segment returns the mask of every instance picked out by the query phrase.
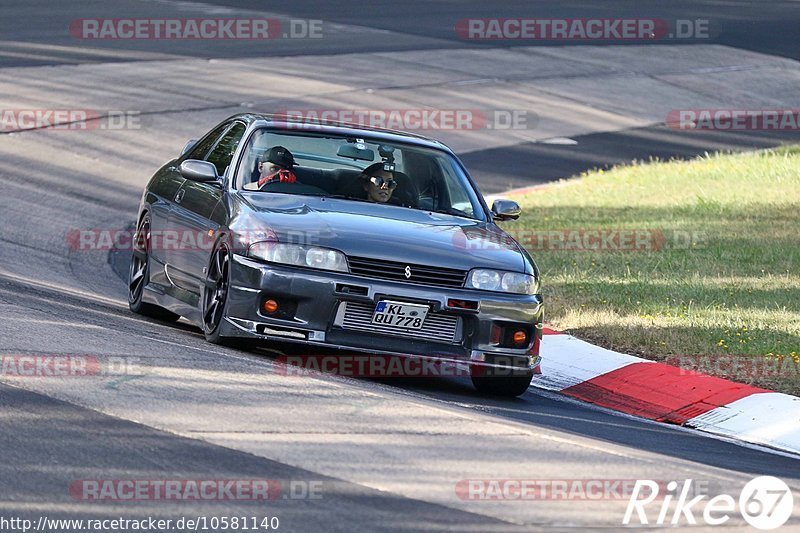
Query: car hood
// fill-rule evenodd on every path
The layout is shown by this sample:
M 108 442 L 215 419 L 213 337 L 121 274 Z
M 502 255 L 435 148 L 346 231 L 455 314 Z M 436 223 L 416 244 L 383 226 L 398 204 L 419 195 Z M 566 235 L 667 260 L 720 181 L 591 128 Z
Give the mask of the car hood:
M 348 255 L 466 270 L 477 267 L 502 269 L 521 272 L 530 272 L 531 268 L 516 242 L 494 224 L 471 220 L 453 216 L 394 206 L 338 199 L 280 194 L 256 193 L 242 193 L 241 197 L 251 215 L 273 232 L 280 242 L 316 245 L 337 249 Z

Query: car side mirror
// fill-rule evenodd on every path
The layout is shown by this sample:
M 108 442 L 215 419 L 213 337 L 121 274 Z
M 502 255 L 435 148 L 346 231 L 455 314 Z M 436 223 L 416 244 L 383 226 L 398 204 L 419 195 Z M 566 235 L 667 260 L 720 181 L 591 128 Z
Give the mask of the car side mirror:
M 219 179 L 215 165 L 206 161 L 189 159 L 182 162 L 179 169 L 182 176 L 186 179 L 198 182 L 206 183 L 211 182 L 217 182 Z
M 180 156 L 182 156 L 189 152 L 197 143 L 199 139 L 190 139 L 185 145 L 180 154 Z
M 493 202 L 491 209 L 495 219 L 500 221 L 507 220 L 517 220 L 521 214 L 521 209 L 517 202 L 510 200 L 498 199 Z

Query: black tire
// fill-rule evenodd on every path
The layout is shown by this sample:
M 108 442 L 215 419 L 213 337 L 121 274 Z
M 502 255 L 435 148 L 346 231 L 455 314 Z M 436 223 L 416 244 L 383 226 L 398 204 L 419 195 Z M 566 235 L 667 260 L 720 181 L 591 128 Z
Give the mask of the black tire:
M 129 292 L 128 297 L 129 307 L 132 312 L 167 322 L 176 322 L 181 316 L 159 306 L 143 302 L 143 296 L 145 287 L 149 281 L 150 220 L 149 215 L 145 214 L 139 224 L 134 238 L 132 242 L 132 253 L 128 281 Z
M 492 375 L 493 368 L 485 367 L 480 367 L 476 365 L 472 367 L 471 378 L 474 386 L 478 392 L 495 396 L 508 397 L 517 397 L 524 393 L 529 387 L 533 377 L 533 373 L 524 373 L 522 374 L 517 371 L 510 375 Z
M 243 344 L 238 339 L 221 336 L 220 332 L 227 308 L 227 301 L 230 278 L 230 252 L 226 243 L 221 243 L 212 254 L 201 298 L 201 318 L 205 337 L 208 342 L 215 344 L 236 347 Z

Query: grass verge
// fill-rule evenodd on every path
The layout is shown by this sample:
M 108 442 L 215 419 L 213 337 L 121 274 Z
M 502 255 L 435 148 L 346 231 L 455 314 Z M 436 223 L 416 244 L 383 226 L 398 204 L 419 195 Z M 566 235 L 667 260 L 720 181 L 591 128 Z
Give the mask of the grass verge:
M 749 153 L 713 155 L 689 161 L 652 162 L 587 173 L 578 180 L 565 181 L 515 197 L 524 210 L 519 221 L 503 224 L 532 254 L 541 270 L 549 322 L 556 328 L 609 348 L 793 394 L 800 394 L 800 146 Z

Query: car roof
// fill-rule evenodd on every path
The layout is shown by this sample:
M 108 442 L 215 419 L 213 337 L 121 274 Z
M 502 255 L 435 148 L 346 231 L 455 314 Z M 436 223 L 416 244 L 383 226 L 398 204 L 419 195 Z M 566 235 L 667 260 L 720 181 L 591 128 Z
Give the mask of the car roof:
M 249 125 L 256 123 L 263 123 L 263 126 L 285 131 L 329 134 L 338 136 L 355 137 L 361 137 L 388 142 L 401 143 L 442 150 L 452 154 L 452 150 L 442 143 L 433 139 L 424 136 L 409 132 L 371 127 L 343 122 L 324 120 L 306 119 L 298 120 L 290 116 L 275 114 L 244 113 L 232 116 L 228 120 L 236 119 L 244 121 Z

